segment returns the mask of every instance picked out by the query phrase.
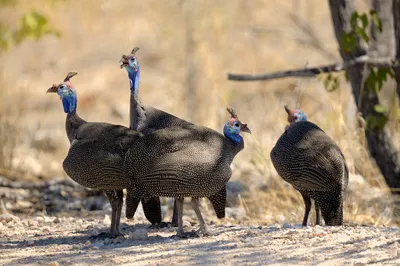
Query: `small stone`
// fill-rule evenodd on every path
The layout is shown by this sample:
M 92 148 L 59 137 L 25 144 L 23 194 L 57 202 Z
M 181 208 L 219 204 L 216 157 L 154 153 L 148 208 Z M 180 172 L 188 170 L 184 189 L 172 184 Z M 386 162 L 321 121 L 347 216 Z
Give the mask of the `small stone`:
M 147 230 L 144 228 L 139 228 L 129 234 L 129 239 L 134 240 L 147 240 L 149 239 Z
M 50 227 L 49 226 L 45 226 L 41 229 L 45 232 L 50 232 Z
M 5 221 L 5 223 L 12 222 L 10 221 L 15 221 L 19 220 L 19 218 L 9 213 L 5 213 L 1 215 L 0 216 L 0 221 Z
M 326 231 L 325 231 L 320 228 L 315 227 L 312 233 L 312 234 L 314 237 L 318 237 L 327 235 Z
M 28 223 L 29 226 L 32 227 L 37 227 L 39 224 L 39 222 L 35 220 L 29 220 Z
M 39 216 L 35 218 L 37 222 L 38 221 L 39 223 L 43 223 L 44 222 L 44 218 Z
M 28 246 L 33 246 L 34 245 L 34 241 L 33 240 L 29 240 L 27 243 Z
M 89 232 L 89 237 L 94 237 L 98 235 L 99 235 L 99 231 L 95 229 L 90 231 Z
M 60 264 L 56 261 L 52 261 L 54 262 L 51 262 L 47 265 L 50 266 L 59 266 Z
M 272 227 L 267 228 L 268 232 L 272 232 L 280 230 L 279 229 L 279 228 L 275 226 L 270 226 Z
M 60 223 L 61 222 L 60 218 L 56 217 L 53 221 L 53 223 Z
M 288 223 L 284 223 L 283 226 L 283 228 L 291 228 L 290 224 Z
M 110 238 L 106 238 L 104 241 L 105 246 L 106 245 L 109 245 L 111 242 Z
M 103 218 L 103 223 L 106 225 L 110 225 L 111 224 L 111 220 L 109 216 L 110 215 L 105 215 L 104 220 Z
M 53 221 L 55 219 L 47 216 L 42 217 L 44 218 L 44 222 L 47 223 L 49 223 Z
M 90 246 L 92 244 L 90 240 L 88 240 L 83 244 L 86 246 Z
M 190 227 L 191 225 L 191 223 L 187 221 L 183 221 L 183 227 Z

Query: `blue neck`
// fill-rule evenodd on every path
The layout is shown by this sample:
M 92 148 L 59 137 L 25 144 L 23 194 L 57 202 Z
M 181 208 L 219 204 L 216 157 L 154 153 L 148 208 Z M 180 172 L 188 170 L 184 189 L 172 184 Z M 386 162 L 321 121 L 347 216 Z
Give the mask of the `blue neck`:
M 76 111 L 77 101 L 76 93 L 71 95 L 67 96 L 62 96 L 62 102 L 65 114 L 66 113 L 72 113 Z
M 228 124 L 226 124 L 223 130 L 224 136 L 231 140 L 232 142 L 237 143 L 237 144 L 242 142 L 243 138 L 237 133 L 235 132 L 231 132 Z
M 137 71 L 134 71 L 134 69 L 129 67 L 126 67 L 127 73 L 128 71 L 128 76 L 130 81 L 130 85 L 131 93 L 133 93 L 136 95 L 138 94 L 139 86 L 140 73 L 140 69 L 138 66 Z

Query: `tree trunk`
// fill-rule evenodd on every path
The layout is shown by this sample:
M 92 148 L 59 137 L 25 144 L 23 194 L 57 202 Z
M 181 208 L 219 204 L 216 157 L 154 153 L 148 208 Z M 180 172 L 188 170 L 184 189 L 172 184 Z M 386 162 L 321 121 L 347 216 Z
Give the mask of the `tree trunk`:
M 393 0 L 393 14 L 394 20 L 395 36 L 396 56 L 397 59 L 400 59 L 400 0 Z M 395 75 L 397 83 L 397 95 L 399 99 L 399 103 L 400 101 L 400 66 L 395 69 Z
M 369 150 L 371 155 L 375 160 L 383 175 L 388 185 L 394 193 L 400 194 L 400 152 L 393 146 L 392 137 L 387 127 L 382 130 L 377 128 L 371 129 L 367 128 L 365 132 Z M 348 69 L 347 73 L 352 87 L 352 91 L 357 104 L 358 109 L 366 119 L 370 114 L 371 115 L 379 118 L 381 114 L 374 112 L 374 106 L 380 102 L 376 93 L 369 91 L 365 81 L 369 74 L 369 69 L 364 65 L 358 65 Z M 381 33 L 374 32 L 371 48 L 375 48 L 375 52 L 369 54 L 382 57 L 392 54 L 394 47 L 394 32 L 392 10 L 392 0 L 374 0 L 373 4 L 382 22 L 383 30 Z M 329 4 L 336 37 L 339 44 L 341 46 L 341 39 L 344 33 L 348 33 L 351 29 L 350 23 L 350 19 L 355 10 L 353 1 L 345 0 L 329 0 Z M 344 61 L 346 61 L 365 54 L 369 52 L 359 41 L 356 47 L 351 53 L 346 53 L 342 46 L 340 49 L 341 55 Z M 398 4 L 398 0 L 394 0 Z

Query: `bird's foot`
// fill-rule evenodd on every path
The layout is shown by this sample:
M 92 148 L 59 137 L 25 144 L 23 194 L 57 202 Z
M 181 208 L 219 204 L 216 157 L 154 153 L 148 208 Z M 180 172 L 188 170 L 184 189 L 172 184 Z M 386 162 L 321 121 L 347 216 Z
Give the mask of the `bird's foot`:
M 212 231 L 210 231 L 206 229 L 201 229 L 197 232 L 198 234 L 199 235 L 204 237 L 208 237 L 217 235 L 217 233 Z
M 184 239 L 193 238 L 197 238 L 201 236 L 197 233 L 199 232 L 194 231 L 188 232 L 182 232 L 178 231 L 176 235 L 172 236 L 172 238 L 179 238 Z
M 166 228 L 170 227 L 170 223 L 164 222 L 160 222 L 162 223 L 153 224 L 148 227 L 148 229 L 155 229 Z
M 108 239 L 112 239 L 120 237 L 124 237 L 124 235 L 122 233 L 118 232 L 102 232 L 97 235 L 92 236 L 88 239 L 95 240 L 104 240 L 108 238 Z

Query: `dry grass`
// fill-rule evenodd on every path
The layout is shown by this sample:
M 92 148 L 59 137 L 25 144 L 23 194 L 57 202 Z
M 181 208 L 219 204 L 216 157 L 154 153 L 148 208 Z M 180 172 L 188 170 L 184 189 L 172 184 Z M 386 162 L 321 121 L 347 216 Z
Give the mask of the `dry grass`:
M 254 83 L 238 83 L 226 81 L 227 72 L 259 73 L 331 62 L 339 59 L 326 1 L 308 0 L 201 1 L 197 0 L 179 1 L 125 1 L 121 0 L 107 1 L 90 0 L 72 1 L 51 7 L 42 0 L 27 3 L 19 7 L 19 12 L 33 8 L 44 11 L 63 35 L 61 39 L 47 37 L 38 42 L 27 42 L 0 57 L 2 69 L 0 142 L 10 146 L 1 150 L 1 167 L 50 178 L 55 175 L 64 175 L 60 163 L 68 148 L 64 127 L 65 116 L 57 97 L 45 94 L 46 89 L 54 83 L 61 82 L 68 71 L 76 71 L 80 74 L 72 80 L 78 92 L 80 116 L 90 121 L 102 121 L 128 125 L 129 98 L 128 82 L 125 71 L 119 69 L 118 61 L 122 53 L 128 53 L 134 45 L 141 48 L 138 54 L 142 69 L 141 96 L 144 103 L 212 128 L 220 129 L 227 118 L 225 106 L 234 106 L 240 117 L 251 129 L 254 135 L 245 137 L 246 149 L 235 158 L 233 179 L 249 185 L 249 192 L 243 196 L 242 204 L 247 213 L 247 222 L 299 222 L 303 214 L 303 204 L 300 196 L 276 174 L 268 154 L 286 125 L 283 104 L 301 107 L 312 121 L 320 125 L 341 147 L 347 159 L 351 173 L 365 178 L 365 182 L 355 182 L 346 202 L 346 221 L 360 223 L 385 224 L 391 222 L 391 208 L 388 191 L 381 175 L 368 156 L 362 131 L 355 126 L 357 119 L 353 100 L 348 84 L 342 79 L 340 90 L 328 94 L 318 79 L 297 80 L 293 79 Z M 18 14 L 2 10 L 4 17 L 11 22 Z M 189 91 L 188 75 L 192 78 L 193 92 Z M 193 99 L 193 104 L 186 104 L 189 96 Z M 399 140 L 398 131 L 393 130 Z

